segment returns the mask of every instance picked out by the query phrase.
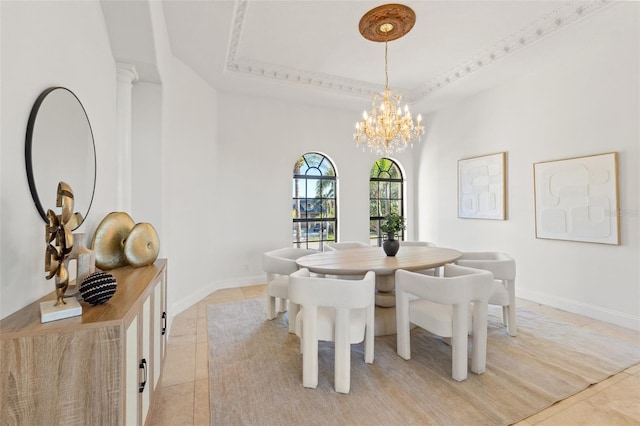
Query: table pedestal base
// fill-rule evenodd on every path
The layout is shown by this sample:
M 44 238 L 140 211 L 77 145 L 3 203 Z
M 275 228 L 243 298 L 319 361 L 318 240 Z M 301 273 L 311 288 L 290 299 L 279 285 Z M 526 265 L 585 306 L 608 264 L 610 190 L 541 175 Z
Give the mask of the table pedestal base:
M 383 307 L 375 306 L 375 321 L 374 336 L 382 336 L 396 334 L 397 331 L 396 326 L 396 311 L 395 307 Z
M 375 298 L 375 303 L 376 307 L 380 307 L 387 308 L 395 306 L 395 292 L 382 292 L 376 291 Z
M 374 336 L 380 336 L 393 335 L 397 334 L 396 319 L 396 307 L 381 307 L 375 306 L 375 319 Z M 410 329 L 415 329 L 416 325 L 410 322 Z
M 377 307 L 382 307 L 386 308 L 395 306 L 395 278 L 393 274 L 386 275 L 382 275 L 376 274 L 376 282 L 375 286 L 376 288 L 375 303 Z
M 375 317 L 375 329 L 374 334 L 377 336 L 391 335 L 396 334 L 396 320 L 395 297 L 395 274 L 383 275 L 376 274 Z

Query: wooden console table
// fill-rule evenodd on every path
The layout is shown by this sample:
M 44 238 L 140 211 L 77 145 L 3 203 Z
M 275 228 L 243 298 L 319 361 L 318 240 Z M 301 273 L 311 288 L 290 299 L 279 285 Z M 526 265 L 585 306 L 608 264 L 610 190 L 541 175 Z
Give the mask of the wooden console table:
M 167 300 L 167 259 L 159 259 L 152 265 L 138 268 L 127 267 L 106 271 L 117 279 L 117 291 L 106 304 L 93 306 L 81 301 L 83 312 L 81 316 L 45 323 L 40 323 L 40 302 L 55 299 L 54 292 L 0 321 L 0 370 L 1 374 L 0 415 L 3 424 L 74 424 L 145 425 L 161 372 L 166 346 Z

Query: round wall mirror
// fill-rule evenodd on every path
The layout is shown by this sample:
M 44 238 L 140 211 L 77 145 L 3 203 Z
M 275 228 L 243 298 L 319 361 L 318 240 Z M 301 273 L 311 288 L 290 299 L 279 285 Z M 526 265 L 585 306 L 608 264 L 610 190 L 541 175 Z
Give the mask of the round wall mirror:
M 50 209 L 57 213 L 56 204 L 57 188 L 60 181 L 67 183 L 72 188 L 74 195 L 74 211 L 79 220 L 72 226 L 72 230 L 80 226 L 90 209 L 93 199 L 96 176 L 96 161 L 94 139 L 88 118 L 83 106 L 74 93 L 64 87 L 52 87 L 40 94 L 33 107 L 28 122 L 25 149 L 25 157 L 28 182 L 33 200 L 40 215 L 47 223 L 46 211 Z

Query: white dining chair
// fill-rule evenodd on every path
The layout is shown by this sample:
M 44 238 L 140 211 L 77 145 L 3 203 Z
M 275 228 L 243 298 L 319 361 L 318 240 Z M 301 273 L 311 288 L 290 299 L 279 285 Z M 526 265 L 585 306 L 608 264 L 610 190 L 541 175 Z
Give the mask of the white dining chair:
M 400 241 L 400 247 L 437 247 L 436 243 L 425 241 Z M 416 271 L 415 272 L 428 275 L 435 276 L 439 275 L 440 268 L 432 268 Z
M 279 312 L 285 312 L 287 309 L 287 302 L 289 298 L 289 275 L 299 269 L 296 263 L 297 258 L 310 254 L 315 253 L 315 251 L 301 248 L 289 247 L 268 251 L 263 254 L 263 270 L 266 274 L 267 312 L 267 320 L 273 320 Z M 297 304 L 288 302 L 289 316 L 289 332 L 295 333 L 295 319 L 298 309 Z
M 337 393 L 350 393 L 350 383 L 351 344 L 359 343 L 364 340 L 365 363 L 374 363 L 374 298 L 375 276 L 374 272 L 369 272 L 360 280 L 345 280 L 334 278 L 311 277 L 308 269 L 302 268 L 290 276 L 289 299 L 300 307 L 296 320 L 296 333 L 300 338 L 301 350 L 303 358 L 303 387 L 316 388 L 318 383 L 318 341 L 334 341 L 334 385 Z
M 463 252 L 462 255 L 455 263 L 459 265 L 480 269 L 487 270 L 493 273 L 494 277 L 494 282 L 493 293 L 489 300 L 489 304 L 494 305 L 502 306 L 503 315 L 503 323 L 507 326 L 507 331 L 510 336 L 517 336 L 516 303 L 515 285 L 516 269 L 515 260 L 507 254 L 500 252 L 487 252 Z
M 471 371 L 477 374 L 483 373 L 486 368 L 487 322 L 488 300 L 492 293 L 493 276 L 490 272 L 451 264 L 446 264 L 443 269 L 443 277 L 436 277 L 400 270 L 395 272 L 396 292 L 397 354 L 408 361 L 411 357 L 410 336 L 411 323 L 436 335 L 446 338 L 451 337 L 452 367 L 452 376 L 454 380 L 461 381 L 467 379 L 467 367 L 469 322 L 472 328 Z M 471 310 L 472 321 L 468 321 Z
M 366 247 L 371 247 L 371 245 L 363 242 L 355 241 L 347 241 L 343 242 L 336 242 L 326 243 L 324 247 L 328 250 L 339 250 L 352 249 Z

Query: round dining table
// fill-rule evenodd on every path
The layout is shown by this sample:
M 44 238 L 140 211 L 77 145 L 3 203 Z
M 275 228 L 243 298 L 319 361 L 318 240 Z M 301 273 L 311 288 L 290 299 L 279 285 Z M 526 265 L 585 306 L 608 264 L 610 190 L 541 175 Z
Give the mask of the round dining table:
M 422 271 L 440 267 L 456 260 L 463 255 L 460 251 L 448 248 L 419 246 L 401 246 L 396 256 L 387 256 L 382 248 L 371 246 L 321 252 L 300 257 L 296 261 L 299 267 L 306 268 L 310 271 L 317 274 L 341 276 L 361 276 L 370 271 L 376 272 L 376 335 L 395 334 L 395 271 L 399 269 L 411 271 Z

